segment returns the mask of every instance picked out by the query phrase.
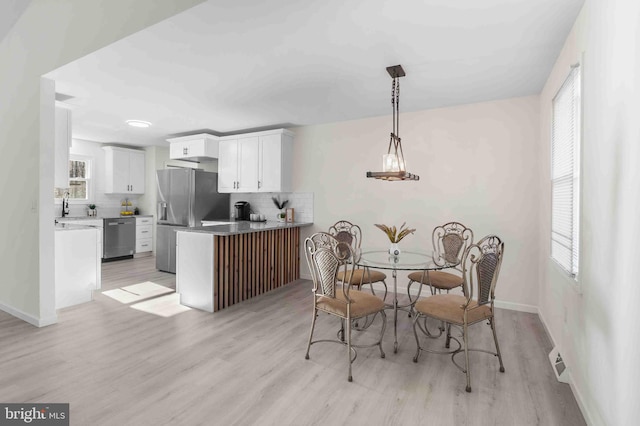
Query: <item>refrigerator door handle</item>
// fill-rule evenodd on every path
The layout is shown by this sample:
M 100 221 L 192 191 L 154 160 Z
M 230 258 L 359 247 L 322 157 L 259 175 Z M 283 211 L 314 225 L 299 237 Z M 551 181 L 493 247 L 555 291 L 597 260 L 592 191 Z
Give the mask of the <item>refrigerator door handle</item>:
M 161 221 L 166 221 L 167 219 L 167 203 L 165 202 L 159 202 L 158 205 L 158 220 Z

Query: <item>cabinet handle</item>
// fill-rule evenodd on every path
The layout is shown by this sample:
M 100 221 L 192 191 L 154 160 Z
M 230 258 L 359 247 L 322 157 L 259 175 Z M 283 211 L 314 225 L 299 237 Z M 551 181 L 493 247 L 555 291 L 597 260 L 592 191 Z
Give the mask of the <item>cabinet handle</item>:
M 183 154 L 186 155 L 188 154 L 188 149 L 189 148 L 185 147 L 183 149 Z
M 261 181 L 258 181 L 258 189 L 262 188 L 261 187 Z

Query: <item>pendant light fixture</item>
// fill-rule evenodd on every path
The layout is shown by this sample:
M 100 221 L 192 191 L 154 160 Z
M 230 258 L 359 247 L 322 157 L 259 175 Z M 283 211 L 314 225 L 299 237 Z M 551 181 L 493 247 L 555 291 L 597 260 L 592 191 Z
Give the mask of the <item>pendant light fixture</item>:
M 406 75 L 401 65 L 396 65 L 385 68 L 392 78 L 392 95 L 393 125 L 392 133 L 390 135 L 390 139 L 387 154 L 383 155 L 382 172 L 367 172 L 367 178 L 372 178 L 390 181 L 407 180 L 419 180 L 419 176 L 406 171 L 406 161 L 405 161 L 399 134 L 399 93 L 400 89 L 398 79 Z

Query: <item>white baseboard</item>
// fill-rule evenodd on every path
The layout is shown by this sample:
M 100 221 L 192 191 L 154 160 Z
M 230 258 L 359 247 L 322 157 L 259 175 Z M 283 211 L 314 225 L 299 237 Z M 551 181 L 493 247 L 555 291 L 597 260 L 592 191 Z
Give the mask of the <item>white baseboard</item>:
M 11 315 L 28 323 L 37 327 L 43 327 L 57 323 L 57 316 L 49 318 L 38 318 L 30 314 L 24 312 L 20 310 L 7 305 L 0 302 L 0 310 L 1 310 Z
M 494 303 L 495 307 L 510 310 L 530 313 L 539 314 L 539 310 L 536 306 L 517 303 L 498 300 L 495 300 Z
M 568 370 L 567 381 L 574 396 L 587 425 L 593 426 L 594 425 L 603 425 L 605 422 L 594 422 L 594 418 L 588 408 L 588 406 L 585 402 L 584 398 L 578 389 L 573 378 L 572 370 L 568 364 L 566 366 Z M 557 342 L 554 338 L 541 311 L 538 310 L 538 316 L 542 323 L 546 333 L 551 341 L 554 348 L 558 347 Z M 565 363 L 566 365 L 566 359 L 564 359 Z

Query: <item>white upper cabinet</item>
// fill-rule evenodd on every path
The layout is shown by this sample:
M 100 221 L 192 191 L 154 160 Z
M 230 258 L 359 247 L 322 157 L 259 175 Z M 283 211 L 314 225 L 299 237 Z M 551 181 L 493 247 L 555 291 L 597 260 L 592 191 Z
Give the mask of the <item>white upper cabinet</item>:
M 260 141 L 258 137 L 244 137 L 237 140 L 238 150 L 238 177 L 237 188 L 238 192 L 256 192 L 258 188 L 258 176 L 259 154 L 259 145 Z
M 256 192 L 258 184 L 258 171 L 259 137 L 244 137 L 244 135 L 236 136 L 239 139 L 227 139 L 220 141 L 220 145 L 218 165 L 218 192 Z
M 219 138 L 213 135 L 207 134 L 198 134 L 194 135 L 167 139 L 170 144 L 170 159 L 174 159 L 198 162 L 203 162 L 212 161 L 218 158 L 219 154 Z
M 57 106 L 55 108 L 55 143 L 54 148 L 55 152 L 54 173 L 54 187 L 59 188 L 69 188 L 69 150 L 71 146 L 71 110 Z
M 122 194 L 144 194 L 145 186 L 145 155 L 144 151 L 108 146 L 110 147 L 102 147 L 105 151 L 105 193 Z
M 292 192 L 292 146 L 293 138 L 291 133 L 287 132 L 277 134 L 265 135 L 260 137 L 260 156 L 258 182 L 258 192 Z
M 218 192 L 235 192 L 236 190 L 238 175 L 238 157 L 237 140 L 221 140 L 219 146 L 218 173 Z
M 291 192 L 292 133 L 285 130 L 278 130 L 239 135 L 221 138 L 218 165 L 218 192 Z

